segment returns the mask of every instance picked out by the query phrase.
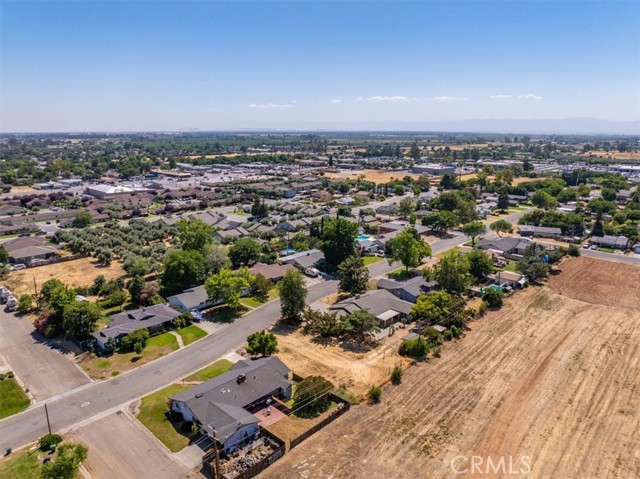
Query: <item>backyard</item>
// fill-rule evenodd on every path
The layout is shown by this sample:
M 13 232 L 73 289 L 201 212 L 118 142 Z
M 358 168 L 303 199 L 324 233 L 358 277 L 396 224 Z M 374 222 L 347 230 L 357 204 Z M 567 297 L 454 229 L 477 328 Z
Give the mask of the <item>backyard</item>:
M 0 380 L 0 419 L 13 415 L 29 407 L 31 402 L 14 377 L 4 377 L 4 379 Z
M 136 418 L 168 448 L 174 453 L 189 445 L 190 437 L 195 433 L 188 429 L 184 429 L 184 422 L 180 419 L 171 419 L 167 417 L 167 402 L 170 397 L 191 387 L 191 385 L 181 384 L 173 384 L 142 398 Z M 185 378 L 184 381 L 193 382 L 202 382 L 213 378 L 229 370 L 233 363 L 223 359 L 208 366 Z

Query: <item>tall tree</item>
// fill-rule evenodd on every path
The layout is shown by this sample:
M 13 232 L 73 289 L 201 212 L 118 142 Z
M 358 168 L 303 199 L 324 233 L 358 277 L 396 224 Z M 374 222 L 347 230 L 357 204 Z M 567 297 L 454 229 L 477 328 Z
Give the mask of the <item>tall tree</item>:
M 406 219 L 412 214 L 415 209 L 415 205 L 411 199 L 412 198 L 404 198 L 399 202 L 398 209 L 398 213 L 402 218 Z
M 359 344 L 375 338 L 375 333 L 380 331 L 379 321 L 373 314 L 366 310 L 358 310 L 348 315 L 344 321 L 343 330 L 348 337 L 355 339 Z
M 205 223 L 199 219 L 192 219 L 188 220 L 182 219 L 176 225 L 178 230 L 177 237 L 180 247 L 184 250 L 191 250 L 203 252 L 207 246 L 211 244 L 213 240 L 213 227 Z
M 164 261 L 165 268 L 161 278 L 161 282 L 164 290 L 168 292 L 179 292 L 190 287 L 198 285 L 202 283 L 206 276 L 206 266 L 204 258 L 200 252 L 193 250 L 184 251 L 182 250 L 173 250 L 166 255 Z
M 501 236 L 501 233 L 511 233 L 513 229 L 513 225 L 504 219 L 500 219 L 490 224 L 490 229 L 498 234 L 498 236 Z
M 508 210 L 509 206 L 509 197 L 508 192 L 506 188 L 503 188 L 498 192 L 497 207 L 499 210 L 504 211 Z
M 368 289 L 369 271 L 365 265 L 361 257 L 355 255 L 347 258 L 338 266 L 338 274 L 340 279 L 338 288 L 340 292 L 345 293 L 352 296 L 365 293 Z
M 542 245 L 535 243 L 531 243 L 524 250 L 522 259 L 517 263 L 516 268 L 521 273 L 526 276 L 529 281 L 535 282 L 545 277 L 549 274 L 549 265 L 546 259 L 548 255 L 545 249 Z
M 236 309 L 239 305 L 239 300 L 244 289 L 249 288 L 252 278 L 247 268 L 243 268 L 235 273 L 227 269 L 223 269 L 219 273 L 211 275 L 206 281 L 204 286 L 208 296 L 211 300 L 220 301 L 232 309 Z
M 488 254 L 481 250 L 473 250 L 466 255 L 469 266 L 469 271 L 473 277 L 479 280 L 485 277 L 489 274 L 493 272 L 494 268 L 492 259 Z
M 248 344 L 246 349 L 249 354 L 253 355 L 270 356 L 278 352 L 277 342 L 277 338 L 274 333 L 263 330 L 251 334 L 247 338 L 247 342 Z
M 420 265 L 422 259 L 431 255 L 431 247 L 419 237 L 411 227 L 401 232 L 394 238 L 388 241 L 386 246 L 389 251 L 390 255 L 388 260 L 390 265 L 394 261 L 400 261 L 407 271 Z
M 261 249 L 259 244 L 253 238 L 239 238 L 234 242 L 229 251 L 229 258 L 234 268 L 237 268 L 243 266 L 250 266 L 257 262 L 260 257 Z
M 67 336 L 79 340 L 83 340 L 89 337 L 95 330 L 99 321 L 103 318 L 103 314 L 102 309 L 95 304 L 88 301 L 74 301 L 63 308 L 63 328 Z
M 299 324 L 302 318 L 302 313 L 306 305 L 307 289 L 305 278 L 298 270 L 288 270 L 278 284 L 278 289 L 280 297 L 281 309 L 281 318 L 286 322 L 293 324 Z
M 462 230 L 465 235 L 471 238 L 472 246 L 475 244 L 475 239 L 482 235 L 486 232 L 486 226 L 480 221 L 476 220 L 470 222 L 463 225 Z
M 349 257 L 357 254 L 355 243 L 358 227 L 357 223 L 351 222 L 343 218 L 339 218 L 326 222 L 323 226 L 321 248 L 324 254 L 326 265 L 326 269 L 328 273 L 334 273 L 337 269 L 339 264 Z
M 456 251 L 448 251 L 433 268 L 434 278 L 445 291 L 451 294 L 462 294 L 472 282 L 472 277 L 469 271 L 469 263 L 466 257 L 460 254 Z

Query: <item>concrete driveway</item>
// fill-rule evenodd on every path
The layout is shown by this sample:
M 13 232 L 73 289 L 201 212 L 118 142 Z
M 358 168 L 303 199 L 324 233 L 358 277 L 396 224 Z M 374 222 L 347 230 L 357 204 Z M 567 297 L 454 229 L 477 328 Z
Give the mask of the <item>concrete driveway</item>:
M 86 384 L 91 381 L 74 362 L 73 358 L 65 357 L 66 352 L 56 349 L 55 344 L 46 340 L 35 331 L 31 322 L 25 318 L 21 318 L 0 310 L 0 355 L 8 365 L 19 377 L 36 401 L 41 401 L 52 397 Z
M 142 479 L 146 478 L 161 479 L 179 479 L 187 477 L 197 477 L 196 473 L 191 475 L 189 470 L 171 457 L 161 444 L 146 431 L 143 426 L 124 412 L 118 412 L 98 420 L 71 433 L 72 440 L 84 443 L 89 448 L 88 459 L 84 464 L 93 479 Z

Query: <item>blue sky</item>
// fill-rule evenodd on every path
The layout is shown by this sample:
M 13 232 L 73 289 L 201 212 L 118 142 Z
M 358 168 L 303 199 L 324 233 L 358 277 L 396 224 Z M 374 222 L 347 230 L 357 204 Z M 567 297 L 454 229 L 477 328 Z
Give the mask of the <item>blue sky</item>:
M 210 129 L 306 124 L 330 127 L 361 121 L 398 122 L 500 118 L 546 118 L 593 117 L 614 120 L 640 120 L 640 2 L 610 1 L 447 1 L 374 1 L 223 2 L 99 1 L 0 1 L 0 68 L 1 92 L 0 131 L 96 131 Z

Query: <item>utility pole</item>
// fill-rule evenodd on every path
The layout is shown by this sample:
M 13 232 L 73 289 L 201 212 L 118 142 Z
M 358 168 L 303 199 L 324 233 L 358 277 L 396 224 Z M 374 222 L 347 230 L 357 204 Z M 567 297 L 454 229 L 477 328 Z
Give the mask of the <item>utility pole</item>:
M 33 280 L 34 288 L 35 298 L 37 302 L 38 293 L 37 289 L 36 280 L 35 276 L 33 276 Z
M 216 479 L 221 479 L 220 465 L 219 458 L 219 452 L 217 440 L 214 434 L 214 439 L 213 439 L 215 451 L 215 463 L 216 475 Z
M 44 406 L 47 423 L 49 435 L 51 435 L 52 434 L 51 429 L 49 417 L 48 412 L 47 404 L 45 402 Z

